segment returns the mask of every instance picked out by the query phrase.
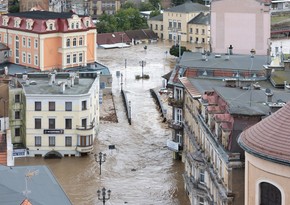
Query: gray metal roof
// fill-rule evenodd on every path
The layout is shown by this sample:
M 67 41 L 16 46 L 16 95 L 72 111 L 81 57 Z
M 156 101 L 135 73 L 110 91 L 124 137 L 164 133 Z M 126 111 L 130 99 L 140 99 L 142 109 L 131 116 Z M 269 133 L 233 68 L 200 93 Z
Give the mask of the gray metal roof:
M 29 201 L 34 205 L 48 205 L 53 204 L 70 205 L 72 204 L 67 196 L 49 169 L 45 166 L 16 166 L 11 168 L 0 165 L 0 204 L 11 205 L 16 205 L 20 204 L 26 198 L 23 193 L 26 189 L 25 179 L 25 175 L 30 171 L 36 171 L 39 173 L 29 179 L 28 180 L 27 187 L 30 192 L 28 195 Z
M 164 11 L 166 12 L 170 12 L 185 13 L 200 12 L 205 11 L 209 11 L 209 7 L 203 5 L 198 3 L 194 3 L 190 1 L 187 1 L 183 4 L 179 5 L 175 7 L 170 8 Z
M 163 14 L 159 14 L 159 15 L 152 17 L 149 19 L 147 20 L 151 21 L 149 20 L 159 21 L 163 21 Z
M 274 89 L 269 82 L 258 82 L 261 86 L 261 90 L 244 90 L 237 87 L 235 88 L 225 87 L 225 83 L 221 80 L 196 79 L 195 79 L 191 78 L 190 81 L 200 93 L 204 93 L 206 91 L 216 91 L 220 97 L 221 97 L 228 103 L 229 107 L 229 113 L 233 114 L 252 115 L 267 115 L 270 111 L 269 107 L 266 103 L 267 98 L 265 94 L 265 89 L 270 87 L 273 94 L 272 100 L 273 104 L 279 100 L 286 102 L 290 101 L 290 93 L 280 89 Z
M 79 84 L 75 84 L 74 86 L 66 86 L 65 92 L 62 94 L 61 91 L 61 86 L 57 85 L 61 82 L 67 82 L 68 76 L 69 78 L 69 73 L 57 73 L 55 79 L 56 83 L 51 86 L 49 83 L 48 73 L 44 74 L 40 73 L 28 73 L 28 77 L 30 82 L 30 85 L 25 85 L 26 81 L 21 78 L 18 78 L 18 80 L 23 86 L 24 92 L 27 94 L 49 95 L 76 95 L 84 94 L 88 93 L 95 79 L 96 78 L 84 78 L 80 77 L 79 82 Z M 68 75 L 63 75 L 63 74 L 67 74 Z
M 210 14 L 208 13 L 209 14 L 205 14 L 202 12 L 196 16 L 191 20 L 187 23 L 190 24 L 196 24 L 209 25 L 210 21 Z
M 249 53 L 249 55 L 242 55 L 238 54 L 228 55 L 222 54 L 212 53 L 209 55 L 205 55 L 205 56 L 207 60 L 203 60 L 202 54 L 197 52 L 184 52 L 179 63 L 180 66 L 185 67 L 201 68 L 212 69 L 222 69 L 227 70 L 225 69 L 234 70 L 265 70 L 264 65 L 267 65 L 268 57 L 265 55 L 266 56 L 256 55 L 252 59 Z

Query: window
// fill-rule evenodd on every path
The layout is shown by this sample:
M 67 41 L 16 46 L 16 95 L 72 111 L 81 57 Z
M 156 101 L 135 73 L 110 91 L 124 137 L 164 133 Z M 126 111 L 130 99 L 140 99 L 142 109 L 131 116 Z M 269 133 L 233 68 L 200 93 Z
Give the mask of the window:
M 205 30 L 203 28 L 201 31 L 202 35 L 204 35 L 205 34 Z
M 76 23 L 76 29 L 79 29 L 79 23 Z
M 31 54 L 28 53 L 27 56 L 27 63 L 30 64 L 31 64 Z
M 67 64 L 70 64 L 70 55 L 69 54 L 66 56 L 67 60 Z
M 65 129 L 72 129 L 72 119 L 65 119 Z
M 169 22 L 169 28 L 172 28 L 172 22 Z
M 74 23 L 71 24 L 71 29 L 74 29 Z
M 35 118 L 35 129 L 41 129 L 41 118 Z
M 2 42 L 2 34 L 0 32 L 0 42 Z
M 22 46 L 25 47 L 26 47 L 26 38 L 24 37 L 22 37 Z
M 22 62 L 25 63 L 26 63 L 26 53 L 24 51 L 22 54 Z
M 205 175 L 204 170 L 200 169 L 200 174 L 199 178 L 201 183 L 204 183 L 205 181 Z
M 35 111 L 41 111 L 41 102 L 37 101 L 36 103 L 35 101 Z
M 73 54 L 73 63 L 76 63 L 77 61 L 77 54 Z
M 86 101 L 82 101 L 82 110 L 87 110 L 87 102 Z
M 55 146 L 55 137 L 53 136 L 49 136 L 49 146 Z
M 29 37 L 27 40 L 27 47 L 30 48 L 31 46 L 31 39 Z
M 79 46 L 82 46 L 83 44 L 83 38 L 81 36 L 79 39 Z
M 163 31 L 163 25 L 161 25 L 161 29 L 159 30 Z
M 15 111 L 15 119 L 20 119 L 20 111 Z
M 83 62 L 83 57 L 82 53 L 79 53 L 79 62 Z
M 155 28 L 155 30 L 158 30 L 158 25 L 156 23 Z
M 55 119 L 49 119 L 49 129 L 55 129 Z
M 197 28 L 195 33 L 198 34 L 199 32 L 198 28 Z
M 199 205 L 204 205 L 205 203 L 204 202 L 204 198 L 200 197 L 199 198 Z
M 15 137 L 18 136 L 20 136 L 20 128 L 15 128 Z
M 66 136 L 65 139 L 65 146 L 69 147 L 72 146 L 72 137 L 68 136 Z
M 192 33 L 192 28 L 190 28 L 190 33 Z
M 17 94 L 15 96 L 15 103 L 19 103 L 20 101 L 20 96 L 21 95 Z
M 86 129 L 87 125 L 87 119 L 85 118 L 86 119 L 82 119 L 82 127 L 85 127 Z
M 70 47 L 70 39 L 68 38 L 66 42 L 66 47 Z
M 73 47 L 76 47 L 77 43 L 77 42 L 76 38 L 73 38 Z
M 266 182 L 262 182 L 261 184 L 260 182 L 260 204 L 263 205 L 281 205 L 281 193 L 279 189 L 275 186 L 271 184 Z
M 49 111 L 55 111 L 55 102 L 49 102 Z
M 181 29 L 181 22 L 178 22 L 178 28 Z
M 41 146 L 41 136 L 35 136 L 35 146 Z
M 72 102 L 65 102 L 65 111 L 72 111 Z
M 37 67 L 38 63 L 38 56 L 36 54 L 34 57 L 34 63 Z
M 49 30 L 53 30 L 53 24 L 49 24 Z
M 34 42 L 34 47 L 35 49 L 38 48 L 38 39 L 35 39 Z

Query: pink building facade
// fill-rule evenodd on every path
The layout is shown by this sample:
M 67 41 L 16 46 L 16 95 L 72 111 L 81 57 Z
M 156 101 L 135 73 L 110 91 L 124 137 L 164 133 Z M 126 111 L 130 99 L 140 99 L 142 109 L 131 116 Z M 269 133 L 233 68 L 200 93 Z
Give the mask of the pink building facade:
M 269 51 L 270 25 L 270 0 L 212 0 L 211 7 L 211 41 L 212 51 L 215 53 L 227 53 L 229 52 L 228 48 L 232 45 L 233 49 L 233 54 L 250 54 L 251 49 L 255 49 L 257 55 L 267 55 Z

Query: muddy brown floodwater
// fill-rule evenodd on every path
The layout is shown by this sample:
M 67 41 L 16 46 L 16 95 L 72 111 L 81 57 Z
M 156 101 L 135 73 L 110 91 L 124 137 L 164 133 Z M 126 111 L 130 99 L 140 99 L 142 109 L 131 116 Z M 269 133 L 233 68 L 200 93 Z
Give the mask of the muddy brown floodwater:
M 172 160 L 172 152 L 166 148 L 166 140 L 171 138 L 171 132 L 166 123 L 163 123 L 155 104 L 150 94 L 149 89 L 163 86 L 161 76 L 169 72 L 173 67 L 175 63 L 175 58 L 166 53 L 172 44 L 161 42 L 160 43 L 148 44 L 145 51 L 144 44 L 133 46 L 129 48 L 111 49 L 107 50 L 101 49 L 97 49 L 98 62 L 109 67 L 113 77 L 113 92 L 116 109 L 116 113 L 118 117 L 118 123 L 102 123 L 96 141 L 93 153 L 87 156 L 78 158 L 76 157 L 57 159 L 29 158 L 18 158 L 15 163 L 17 165 L 37 165 L 41 164 L 46 165 L 50 168 L 69 197 L 74 205 L 97 205 L 102 203 L 97 197 L 97 190 L 103 187 L 111 190 L 111 197 L 106 203 L 106 205 L 118 205 L 122 204 L 135 205 L 189 205 L 189 201 L 184 189 L 183 180 L 182 175 L 184 171 L 182 162 Z M 120 79 L 116 77 L 116 71 L 122 71 L 124 78 L 123 88 L 127 93 L 132 106 L 132 125 L 129 126 L 120 94 Z M 99 164 L 95 162 L 93 154 L 100 152 L 107 153 L 107 159 L 102 165 L 102 174 L 99 176 Z M 143 69 L 144 74 L 148 74 L 151 78 L 147 80 L 135 80 L 135 75 L 141 75 L 142 71 L 139 61 L 146 61 L 146 65 Z M 109 149 L 108 145 L 115 145 L 115 149 Z M 125 60 L 126 58 L 127 64 L 125 69 Z

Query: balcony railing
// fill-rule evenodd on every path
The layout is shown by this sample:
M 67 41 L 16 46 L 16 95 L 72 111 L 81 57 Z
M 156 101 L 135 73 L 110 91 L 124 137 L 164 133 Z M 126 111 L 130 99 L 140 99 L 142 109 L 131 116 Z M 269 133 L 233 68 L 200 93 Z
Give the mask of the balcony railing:
M 168 105 L 175 107 L 182 108 L 183 106 L 183 99 L 168 98 Z
M 76 128 L 78 130 L 90 130 L 94 128 L 94 125 L 92 124 L 84 126 L 77 125 Z
M 168 123 L 169 123 L 169 127 L 176 130 L 179 130 L 183 128 L 183 123 L 182 122 L 178 122 L 173 120 L 169 120 Z
M 93 145 L 90 145 L 86 146 L 78 146 L 76 147 L 76 151 L 80 152 L 81 153 L 88 153 L 92 151 L 93 151 Z

